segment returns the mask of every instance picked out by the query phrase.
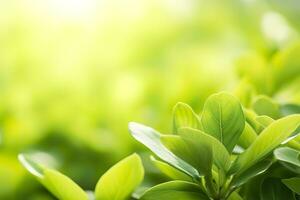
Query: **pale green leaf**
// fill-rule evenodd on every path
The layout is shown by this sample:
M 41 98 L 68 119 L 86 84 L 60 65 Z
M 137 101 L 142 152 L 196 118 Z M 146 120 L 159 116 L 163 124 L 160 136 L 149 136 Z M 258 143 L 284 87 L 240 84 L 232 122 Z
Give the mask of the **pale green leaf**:
M 144 175 L 144 171 L 141 159 L 137 154 L 133 154 L 127 157 L 116 164 L 107 171 L 99 180 L 96 186 L 95 192 L 96 200 L 125 200 L 129 198 L 137 186 L 142 182 Z
M 285 117 L 274 122 L 261 132 L 257 138 L 247 150 L 237 158 L 231 169 L 231 173 L 235 172 L 239 170 L 243 171 L 247 169 L 255 164 L 279 145 L 283 142 L 296 130 L 300 123 L 300 115 L 290 115 L 292 116 Z
M 260 115 L 262 116 L 258 116 L 254 119 L 260 124 L 261 124 L 261 126 L 265 128 L 275 121 L 275 120 L 270 117 L 265 115 Z
M 256 98 L 252 105 L 253 110 L 259 115 L 265 115 L 270 117 L 274 119 L 278 119 L 280 116 L 280 109 L 279 104 L 278 104 L 270 98 L 266 96 L 262 95 Z
M 200 121 L 197 115 L 189 105 L 180 102 L 176 104 L 173 110 L 173 128 L 174 133 L 177 133 L 179 128 L 184 127 L 189 127 L 197 129 L 200 129 Z
M 172 182 L 168 182 L 160 184 L 151 188 L 144 193 L 144 195 L 139 199 L 144 200 L 210 200 L 207 196 L 201 189 L 198 185 L 191 183 L 183 181 L 170 181 Z
M 191 177 L 180 171 L 168 164 L 164 162 L 160 161 L 156 159 L 152 156 L 151 155 L 151 160 L 160 171 L 164 174 L 170 178 L 174 180 L 176 180 L 191 181 L 189 182 L 194 181 L 191 178 Z
M 281 181 L 291 190 L 299 195 L 300 195 L 300 178 L 298 177 L 292 177 L 294 178 L 284 179 Z
M 242 134 L 239 139 L 238 144 L 239 145 L 245 149 L 246 149 L 256 140 L 257 136 L 257 135 L 253 128 L 247 123 L 246 122 L 245 127 Z
M 133 137 L 138 141 L 143 144 L 159 157 L 162 160 L 166 162 L 185 173 L 190 176 L 194 179 L 199 179 L 199 174 L 197 170 L 195 169 L 190 165 L 178 157 L 176 156 L 161 143 L 161 134 L 155 130 L 149 127 L 137 123 L 131 122 L 129 125 L 129 129 Z
M 35 162 L 26 156 L 20 153 L 19 158 L 19 159 L 22 165 L 33 175 L 55 196 L 59 199 L 62 200 L 88 200 L 88 195 L 75 183 L 69 178 L 55 170 L 51 169 L 48 169 Z
M 277 148 L 274 152 L 274 155 L 276 159 L 280 161 L 289 163 L 294 165 L 298 167 L 300 167 L 300 152 L 294 149 L 287 147 L 279 147 L 281 148 Z
M 256 119 L 257 118 L 257 114 L 254 111 L 247 109 L 244 108 L 243 110 L 245 115 L 246 121 L 255 131 L 255 132 L 259 134 L 264 128 Z
M 231 152 L 237 143 L 239 138 L 243 131 L 245 124 L 245 120 L 243 112 L 241 105 L 238 100 L 238 99 L 231 95 L 226 93 L 217 93 L 219 94 L 214 94 L 209 97 L 206 101 L 204 107 L 201 119 L 202 126 L 204 131 L 205 132 L 213 136 L 218 139 L 223 144 L 231 154 Z
M 48 169 L 44 169 L 44 176 L 41 180 L 41 181 L 45 187 L 55 195 L 58 199 L 63 200 L 86 200 L 88 199 L 88 195 L 75 183 L 69 178 L 55 170 Z
M 197 169 L 200 175 L 207 175 L 211 173 L 212 163 L 212 149 L 210 146 L 197 143 L 199 140 L 195 141 L 188 139 L 183 139 L 182 137 L 175 135 L 166 135 L 162 136 L 162 141 L 165 146 L 172 152 L 179 157 Z
M 27 156 L 24 154 L 20 154 L 19 153 L 18 158 L 20 162 L 23 166 L 27 170 L 33 175 L 38 178 L 43 178 L 44 174 L 44 170 L 45 168 L 41 165 L 35 162 Z

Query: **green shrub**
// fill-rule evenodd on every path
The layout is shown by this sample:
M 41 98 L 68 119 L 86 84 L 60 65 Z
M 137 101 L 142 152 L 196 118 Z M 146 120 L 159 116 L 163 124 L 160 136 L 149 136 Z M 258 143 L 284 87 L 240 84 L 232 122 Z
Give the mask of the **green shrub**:
M 168 199 L 184 199 L 188 200 L 211 199 L 217 200 L 222 199 L 260 199 L 264 200 L 277 199 L 294 199 L 299 198 L 300 178 L 298 178 L 300 170 L 299 152 L 297 137 L 297 129 L 300 124 L 300 114 L 295 114 L 280 118 L 280 113 L 269 112 L 277 106 L 267 106 L 260 108 L 260 104 L 269 104 L 270 99 L 265 99 L 256 103 L 255 110 L 266 109 L 266 113 L 276 114 L 277 121 L 266 115 L 257 115 L 254 111 L 244 110 L 238 100 L 232 95 L 225 93 L 218 93 L 209 97 L 205 103 L 201 116 L 196 115 L 194 111 L 186 104 L 180 103 L 175 106 L 173 118 L 174 126 L 173 134 L 162 134 L 152 128 L 136 123 L 130 123 L 129 128 L 134 138 L 149 148 L 159 159 L 151 158 L 158 168 L 174 181 L 161 184 L 147 190 L 142 196 L 141 200 Z
M 130 199 L 153 200 L 227 200 L 267 200 L 276 199 L 281 200 L 300 199 L 300 146 L 298 137 L 300 121 L 300 114 L 285 115 L 275 101 L 265 96 L 260 96 L 255 99 L 251 109 L 244 109 L 238 99 L 230 94 L 222 92 L 210 96 L 206 101 L 200 116 L 195 113 L 187 104 L 179 103 L 174 107 L 173 116 L 173 134 L 162 134 L 151 128 L 141 124 L 133 122 L 129 123 L 129 129 L 133 137 L 151 150 L 157 157 L 151 156 L 151 160 L 159 170 L 173 180 L 159 184 L 142 192 L 134 192 L 142 181 L 144 174 L 142 162 L 138 155 L 134 154 L 119 162 L 104 174 L 98 182 L 94 193 L 86 192 L 82 189 L 69 178 L 55 170 L 42 166 L 27 156 L 22 154 L 18 157 L 24 167 L 40 181 L 53 195 L 62 200 L 85 200 L 89 199 L 104 200 L 125 200 Z

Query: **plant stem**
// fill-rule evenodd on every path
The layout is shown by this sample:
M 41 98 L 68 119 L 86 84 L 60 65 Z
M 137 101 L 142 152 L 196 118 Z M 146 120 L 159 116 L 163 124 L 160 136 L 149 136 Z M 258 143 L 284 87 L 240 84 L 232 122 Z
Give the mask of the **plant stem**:
M 218 193 L 213 183 L 212 175 L 209 175 L 204 177 L 205 179 L 205 183 L 207 190 L 209 194 L 212 198 L 217 200 L 218 196 Z

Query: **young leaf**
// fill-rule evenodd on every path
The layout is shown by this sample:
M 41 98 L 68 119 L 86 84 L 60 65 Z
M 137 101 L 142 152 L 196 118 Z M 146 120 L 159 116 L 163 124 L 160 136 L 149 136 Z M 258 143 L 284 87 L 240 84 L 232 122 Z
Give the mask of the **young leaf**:
M 162 141 L 165 146 L 172 152 L 176 155 L 184 160 L 197 169 L 200 175 L 207 175 L 211 173 L 212 163 L 212 150 L 210 146 L 197 143 L 199 140 L 194 141 L 189 139 L 183 139 L 182 137 L 175 135 L 165 135 L 163 136 L 162 137 Z
M 246 149 L 256 140 L 257 136 L 256 132 L 253 129 L 246 121 L 245 127 L 242 134 L 239 139 L 238 144 L 239 145 L 245 149 Z
M 151 160 L 160 171 L 164 174 L 170 178 L 174 180 L 180 180 L 192 182 L 193 180 L 189 176 L 173 167 L 166 163 L 155 159 L 155 157 L 151 156 L 150 158 Z
M 300 178 L 298 177 L 292 177 L 294 178 L 287 179 L 283 179 L 282 182 L 291 190 L 299 195 L 300 195 Z
M 125 200 L 129 198 L 133 192 L 136 187 L 140 184 L 143 179 L 144 175 L 144 171 L 141 159 L 137 154 L 133 154 L 127 157 L 119 162 L 107 171 L 99 180 L 96 186 L 95 192 L 96 200 L 109 200 L 113 199 L 118 200 Z
M 270 98 L 266 96 L 262 95 L 256 98 L 252 106 L 253 110 L 259 115 L 265 115 L 270 117 L 274 119 L 278 119 L 280 116 L 280 109 L 279 105 Z
M 26 170 L 39 179 L 42 179 L 44 175 L 44 167 L 30 159 L 29 157 L 24 154 L 20 154 L 19 153 L 18 158 L 20 162 Z
M 146 191 L 142 197 L 139 199 L 144 200 L 209 200 L 209 198 L 201 189 L 198 185 L 191 183 L 183 181 L 173 181 L 169 182 L 163 183 L 153 187 Z
M 187 163 L 181 159 L 176 156 L 165 147 L 161 142 L 161 134 L 149 127 L 137 123 L 131 122 L 129 125 L 129 129 L 132 135 L 135 139 L 143 144 L 147 147 L 161 159 L 166 162 L 185 173 L 190 176 L 194 179 L 199 179 L 199 174 L 197 170 Z
M 233 96 L 229 94 L 225 93 L 219 93 L 210 96 L 206 101 L 204 107 L 201 119 L 202 126 L 204 131 L 205 132 L 213 136 L 218 139 L 222 143 L 223 143 L 227 150 L 231 153 L 234 147 L 237 143 L 239 138 L 243 131 L 245 124 L 245 120 L 242 108 L 238 100 Z
M 292 191 L 288 189 L 285 185 L 283 185 L 279 179 L 269 178 L 268 178 L 264 180 L 262 184 L 260 194 L 261 200 L 293 200 L 295 199 Z
M 299 161 L 300 152 L 294 149 L 287 147 L 280 147 L 282 148 L 278 148 L 274 151 L 274 155 L 276 159 L 280 161 L 289 163 L 294 165 L 295 166 L 300 167 L 300 159 Z
M 244 108 L 243 110 L 245 115 L 246 122 L 255 130 L 255 132 L 259 134 L 265 127 L 264 127 L 256 120 L 257 116 L 257 115 L 254 111 L 247 109 Z
M 179 128 L 184 127 L 189 127 L 197 129 L 200 129 L 200 123 L 199 119 L 197 115 L 192 109 L 189 105 L 185 104 L 180 102 L 176 104 L 173 110 L 173 119 L 174 133 L 177 133 Z
M 255 119 L 261 126 L 265 128 L 275 121 L 275 120 L 270 117 L 265 115 L 260 115 L 262 116 L 257 116 Z
M 188 128 L 182 128 L 179 130 L 179 134 L 183 139 L 193 141 L 194 145 L 201 146 L 208 146 L 213 149 L 212 150 L 214 163 L 220 168 L 226 171 L 229 169 L 230 165 L 230 155 L 224 145 L 221 143 L 215 138 L 199 130 Z
M 59 199 L 62 200 L 88 200 L 88 195 L 75 183 L 69 178 L 55 170 L 49 169 L 47 169 L 43 167 L 26 156 L 22 154 L 21 153 L 18 157 L 22 165 L 33 175 L 55 196 Z
M 45 169 L 44 172 L 44 177 L 41 181 L 45 187 L 55 195 L 58 199 L 63 200 L 86 200 L 88 199 L 88 195 L 75 183 L 69 178 L 66 176 L 62 174 L 57 171 L 49 169 Z
M 265 129 L 262 132 L 252 144 L 244 153 L 240 155 L 234 163 L 229 173 L 233 173 L 239 170 L 243 171 L 247 169 L 255 164 L 274 149 L 283 142 L 296 130 L 300 123 L 300 115 L 290 115 L 292 116 L 285 117 L 274 122 Z

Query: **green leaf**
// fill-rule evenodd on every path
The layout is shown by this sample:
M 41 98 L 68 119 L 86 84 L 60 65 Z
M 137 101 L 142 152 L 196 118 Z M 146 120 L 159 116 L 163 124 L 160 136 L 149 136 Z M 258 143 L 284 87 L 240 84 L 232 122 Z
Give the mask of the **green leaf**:
M 257 135 L 253 128 L 247 123 L 246 122 L 245 127 L 242 134 L 239 139 L 238 144 L 245 149 L 246 149 L 256 140 L 257 136 Z
M 135 139 L 143 144 L 147 147 L 154 153 L 162 160 L 166 162 L 185 173 L 190 176 L 194 179 L 199 179 L 200 176 L 197 170 L 195 169 L 190 165 L 181 159 L 176 156 L 162 144 L 161 139 L 161 134 L 153 129 L 149 127 L 137 123 L 131 122 L 129 125 L 129 129 L 132 135 Z
M 229 94 L 225 93 L 217 93 L 219 94 L 214 94 L 209 97 L 206 101 L 204 107 L 201 119 L 202 126 L 204 131 L 205 132 L 213 136 L 218 139 L 222 143 L 223 143 L 227 150 L 231 153 L 234 147 L 237 143 L 239 138 L 243 131 L 245 124 L 245 120 L 242 108 L 237 98 Z
M 111 168 L 101 177 L 96 186 L 95 192 L 96 200 L 125 200 L 129 198 L 133 192 L 136 187 L 142 182 L 144 175 L 144 171 L 141 159 L 137 154 L 133 154 L 127 157 L 116 164 Z
M 292 191 L 289 190 L 286 186 L 281 183 L 280 179 L 268 178 L 264 180 L 262 184 L 260 194 L 261 200 L 293 200 L 295 199 Z
M 260 188 L 262 183 L 265 178 L 265 176 L 257 176 L 252 179 L 251 179 L 245 184 L 243 186 L 240 191 L 241 191 L 243 197 L 247 200 L 261 200 L 260 197 L 260 192 L 261 188 Z
M 162 183 L 147 190 L 141 198 L 141 200 L 210 200 L 207 196 L 201 189 L 198 185 L 192 183 L 181 181 L 172 181 L 170 182 Z
M 174 133 L 177 133 L 179 128 L 184 127 L 188 127 L 198 129 L 200 129 L 200 121 L 197 115 L 192 109 L 189 105 L 180 102 L 176 104 L 173 110 L 173 119 Z
M 228 198 L 227 200 L 243 200 L 243 199 L 237 192 L 233 192 Z
M 240 173 L 238 173 L 235 175 L 234 176 L 231 183 L 231 186 L 234 188 L 240 187 L 242 185 L 246 183 L 252 178 L 263 173 L 271 166 L 272 162 L 271 160 L 267 159 L 259 162 L 253 166 L 246 170 Z
M 44 169 L 44 177 L 41 181 L 45 187 L 51 191 L 58 199 L 63 200 L 87 200 L 88 198 L 87 194 L 75 183 L 69 178 L 55 170 L 48 169 Z
M 287 104 L 283 105 L 280 107 L 282 115 L 285 116 L 293 114 L 299 114 L 300 112 L 300 105 L 296 104 Z
M 192 181 L 191 177 L 190 177 L 184 173 L 180 171 L 166 163 L 155 159 L 155 157 L 151 156 L 150 158 L 151 160 L 160 171 L 164 174 L 170 178 L 174 180 L 179 180 L 188 181 L 192 182 Z
M 59 199 L 62 200 L 88 200 L 88 195 L 75 183 L 69 178 L 55 170 L 49 169 L 43 167 L 37 163 L 36 163 L 28 157 L 22 154 L 20 154 L 18 158 L 23 166 L 33 175 L 55 196 Z
M 257 116 L 255 119 L 261 126 L 265 128 L 275 121 L 275 120 L 270 117 L 265 115 L 260 115 L 262 116 Z
M 45 168 L 41 165 L 35 162 L 26 155 L 24 154 L 20 154 L 19 153 L 18 158 L 20 162 L 26 170 L 28 170 L 31 174 L 40 179 L 43 178 L 44 174 L 44 170 Z
M 300 115 L 290 115 L 292 116 L 285 117 L 274 122 L 261 132 L 261 133 L 248 149 L 244 153 L 240 155 L 234 163 L 230 171 L 232 173 L 240 170 L 243 171 L 247 169 L 255 164 L 279 145 L 284 142 L 285 142 L 288 137 L 296 130 L 300 123 Z
M 175 135 L 166 135 L 162 136 L 162 141 L 165 146 L 172 152 L 176 155 L 184 160 L 197 169 L 200 175 L 207 175 L 211 173 L 212 163 L 212 149 L 211 147 L 200 142 L 200 146 L 198 142 L 201 140 L 194 140 L 183 138 L 179 136 Z
M 299 195 L 300 195 L 300 178 L 298 177 L 292 177 L 294 178 L 287 179 L 283 179 L 282 182 L 291 190 Z
M 279 147 L 281 148 L 277 148 L 274 152 L 274 155 L 276 159 L 280 161 L 289 163 L 294 165 L 298 167 L 300 167 L 300 152 L 294 149 L 287 147 Z
M 246 121 L 255 131 L 255 132 L 259 134 L 264 128 L 256 119 L 257 118 L 257 114 L 254 111 L 247 109 L 243 108 L 244 112 L 245 115 Z
M 279 104 L 278 104 L 270 98 L 266 96 L 262 95 L 256 98 L 252 105 L 253 110 L 259 115 L 265 115 L 270 117 L 274 119 L 278 119 L 280 116 L 280 109 Z
M 226 171 L 230 168 L 231 161 L 230 159 L 230 155 L 224 145 L 221 143 L 215 138 L 199 130 L 188 128 L 181 128 L 179 131 L 179 135 L 184 139 L 187 141 L 190 141 L 190 145 L 201 146 L 208 146 L 213 149 L 212 150 L 214 163 L 220 168 Z

